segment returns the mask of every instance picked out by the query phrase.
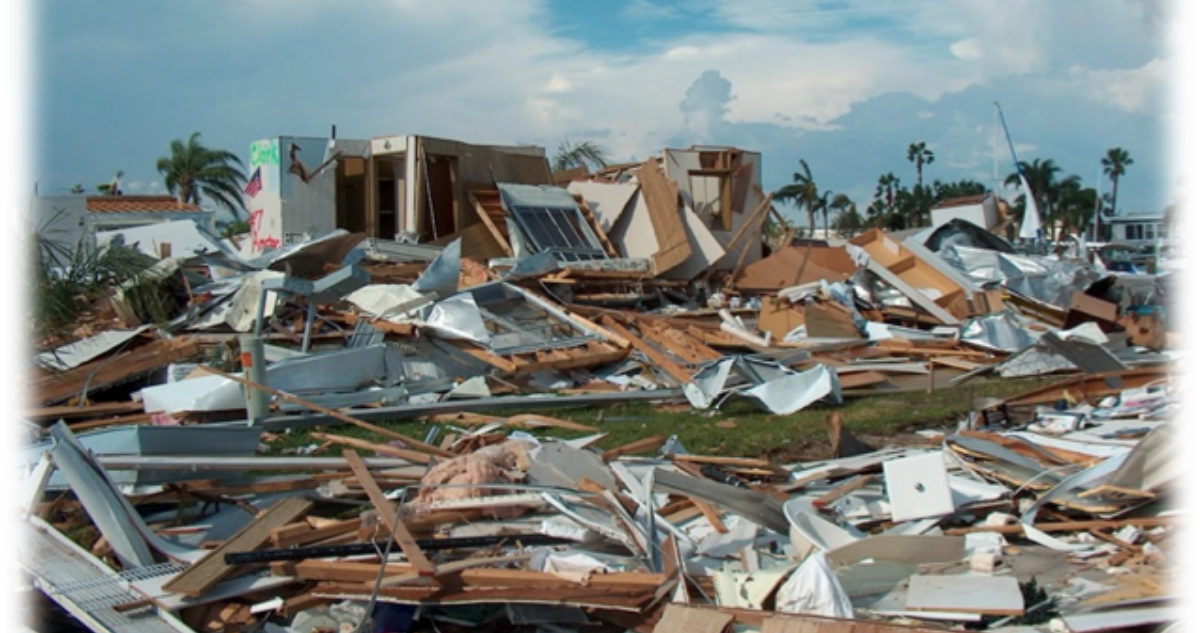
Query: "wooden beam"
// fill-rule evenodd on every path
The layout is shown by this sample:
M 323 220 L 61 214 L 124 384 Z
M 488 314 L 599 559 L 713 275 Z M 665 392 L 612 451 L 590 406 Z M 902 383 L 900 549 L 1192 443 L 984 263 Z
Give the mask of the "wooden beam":
M 661 274 L 681 264 L 691 256 L 692 249 L 682 217 L 679 211 L 678 192 L 662 172 L 654 159 L 649 159 L 638 168 L 635 173 L 648 210 L 659 248 L 652 258 L 656 275 Z
M 853 491 L 863 487 L 876 477 L 871 474 L 864 474 L 850 480 L 835 488 L 819 498 L 813 501 L 812 505 L 817 508 L 824 508 L 832 504 L 842 497 Z
M 476 195 L 476 192 L 468 192 L 468 196 L 473 208 L 484 225 L 500 247 L 508 257 L 513 257 L 514 253 L 510 244 L 504 233 L 502 233 L 493 221 L 490 215 L 484 207 Z
M 424 554 L 407 528 L 397 515 L 397 510 L 392 501 L 388 499 L 376 483 L 370 471 L 357 453 L 347 448 L 343 454 L 379 514 L 380 518 L 390 530 L 394 539 L 400 546 L 413 568 L 422 576 L 433 576 L 437 570 Z
M 337 419 L 393 439 L 399 439 L 415 449 L 442 457 L 452 457 L 452 454 L 439 448 L 415 439 L 375 425 L 323 406 L 300 398 L 282 391 L 254 382 L 242 377 L 230 374 L 208 366 L 201 366 L 199 369 L 227 378 L 251 388 L 257 389 L 276 396 L 283 400 L 291 402 Z
M 432 460 L 431 456 L 421 452 L 398 448 L 385 444 L 380 444 L 350 437 L 318 432 L 313 432 L 311 437 L 325 441 L 362 450 L 372 451 L 383 454 L 408 460 L 417 464 L 429 464 Z
M 610 316 L 606 314 L 601 317 L 604 326 L 615 331 L 621 336 L 630 341 L 634 348 L 646 355 L 649 360 L 656 366 L 661 368 L 669 375 L 682 385 L 692 383 L 692 375 L 677 364 L 669 360 L 655 348 L 641 340 Z
M 361 519 L 355 518 L 337 522 L 320 528 L 315 528 L 307 522 L 302 522 L 285 526 L 271 530 L 270 539 L 273 548 L 279 549 L 314 543 L 335 536 L 356 531 L 361 524 Z
M 620 456 L 624 455 L 640 453 L 661 446 L 665 438 L 661 435 L 655 435 L 640 439 L 625 445 L 620 446 L 603 452 L 601 455 L 602 460 L 607 462 Z
M 307 512 L 313 503 L 301 497 L 287 497 L 278 502 L 231 538 L 163 585 L 164 590 L 192 597 L 198 597 L 233 572 L 237 566 L 225 563 L 225 553 L 252 551 L 268 542 L 273 529 L 286 525 Z

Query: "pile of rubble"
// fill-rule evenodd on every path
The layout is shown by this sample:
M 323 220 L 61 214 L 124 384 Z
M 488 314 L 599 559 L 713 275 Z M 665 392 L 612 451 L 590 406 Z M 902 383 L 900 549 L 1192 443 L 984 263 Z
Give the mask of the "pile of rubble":
M 743 231 L 719 242 L 650 163 L 613 170 L 565 188 L 499 184 L 497 192 L 473 194 L 481 222 L 442 244 L 387 243 L 340 231 L 249 259 L 228 243 L 159 261 L 139 280 L 185 292 L 178 315 L 163 325 L 141 324 L 123 285 L 93 309 L 95 334 L 42 352 L 30 376 L 29 443 L 18 462 L 27 483 L 21 562 L 34 584 L 93 630 L 297 631 L 610 630 L 914 631 L 948 629 L 1099 631 L 1172 623 L 1178 514 L 1167 494 L 1182 468 L 1171 454 L 1177 339 L 1165 308 L 1168 277 L 1117 277 L 1081 259 L 1022 255 L 970 224 L 954 223 L 904 236 L 872 230 L 846 241 L 788 243 L 746 265 L 771 204 L 764 194 Z M 530 411 L 643 399 L 712 411 L 737 396 L 779 416 L 861 395 L 954 387 L 983 374 L 1005 377 L 1046 376 L 1046 387 L 981 406 L 953 430 L 929 431 L 914 446 L 869 447 L 830 413 L 831 458 L 793 465 L 737 456 L 691 454 L 677 439 L 656 437 L 600 451 L 604 430 Z M 343 454 L 264 456 L 263 437 L 317 425 L 311 436 Z M 473 428 L 418 440 L 378 425 L 405 417 Z M 373 440 L 327 432 L 338 424 L 355 425 Z M 91 531 L 90 552 L 63 534 Z M 576 439 L 553 438 L 555 427 L 592 434 Z

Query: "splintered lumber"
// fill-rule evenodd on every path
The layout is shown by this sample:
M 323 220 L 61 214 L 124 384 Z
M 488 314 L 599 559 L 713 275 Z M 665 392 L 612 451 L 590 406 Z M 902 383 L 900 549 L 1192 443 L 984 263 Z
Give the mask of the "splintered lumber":
M 686 261 L 691 255 L 692 249 L 682 217 L 679 211 L 678 193 L 660 169 L 655 159 L 649 159 L 636 170 L 635 174 L 648 210 L 659 248 L 652 258 L 656 275 L 660 275 Z
M 623 455 L 635 454 L 658 448 L 664 442 L 665 438 L 661 435 L 656 434 L 603 452 L 601 455 L 602 460 L 607 462 Z
M 112 386 L 175 362 L 179 362 L 198 355 L 201 350 L 199 342 L 191 337 L 184 336 L 171 339 L 161 339 L 111 355 L 105 356 L 61 372 L 39 370 L 35 372 L 31 387 L 35 402 L 48 406 L 76 396 L 86 399 L 87 393 Z
M 597 588 L 619 588 L 626 587 L 646 589 L 656 588 L 667 579 L 665 574 L 646 572 L 611 572 L 595 573 L 576 581 L 552 573 L 521 569 L 493 568 L 472 568 L 468 565 L 458 564 L 451 568 L 449 563 L 446 576 L 454 578 L 452 584 L 475 588 L 492 587 L 553 587 L 585 584 Z M 370 583 L 379 575 L 380 566 L 378 562 L 308 559 L 292 561 L 278 561 L 270 563 L 272 573 L 307 580 L 349 583 Z M 385 577 L 393 577 L 413 573 L 416 569 L 412 564 L 388 563 L 383 572 Z M 522 555 L 498 560 L 490 559 L 492 563 L 526 560 Z M 368 585 L 364 590 L 371 591 Z
M 281 500 L 219 547 L 213 550 L 163 586 L 164 590 L 192 597 L 198 597 L 233 572 L 236 566 L 225 563 L 225 553 L 252 551 L 270 541 L 272 530 L 288 524 L 308 512 L 313 503 L 301 497 L 289 497 Z
M 437 576 L 443 576 L 468 569 L 500 564 L 509 564 L 517 562 L 526 562 L 534 557 L 532 553 L 524 553 L 508 556 L 477 558 L 470 558 L 439 565 L 436 571 Z M 378 582 L 380 587 L 388 587 L 408 583 L 422 578 L 420 574 L 415 572 L 387 576 Z
M 686 454 L 672 455 L 672 460 L 698 464 L 706 464 L 722 466 L 757 468 L 770 470 L 774 470 L 774 465 L 768 460 L 749 458 L 743 458 Z
M 421 452 L 404 449 L 385 444 L 380 444 L 346 436 L 317 432 L 313 432 L 312 437 L 325 442 L 329 442 L 362 450 L 373 451 L 380 454 L 401 458 L 419 464 L 427 464 L 433 460 L 431 456 Z
M 864 474 L 849 480 L 812 502 L 812 505 L 817 508 L 824 508 L 836 502 L 837 500 L 853 491 L 863 487 L 872 481 L 876 475 L 868 474 Z
M 313 543 L 337 536 L 357 531 L 362 523 L 361 519 L 356 518 L 336 522 L 320 527 L 313 527 L 308 521 L 273 529 L 270 534 L 270 540 L 273 548 L 286 548 Z
M 692 383 L 692 374 L 682 367 L 666 358 L 661 352 L 643 341 L 610 316 L 606 314 L 601 317 L 601 323 L 606 327 L 614 331 L 619 335 L 629 341 L 634 348 L 646 355 L 654 366 L 661 368 L 682 385 Z
M 129 401 L 128 402 L 95 403 L 85 406 L 62 405 L 30 409 L 24 413 L 23 418 L 30 421 L 44 421 L 52 423 L 59 420 L 72 420 L 76 419 L 89 420 L 99 420 L 102 416 L 109 415 L 132 414 L 144 412 L 142 402 Z
M 452 453 L 409 437 L 364 421 L 312 402 L 308 401 L 274 388 L 251 381 L 245 378 L 227 373 L 211 367 L 201 366 L 200 369 L 215 374 L 242 384 L 247 387 L 257 389 L 276 396 L 282 399 L 318 412 L 387 437 L 403 441 L 414 449 L 442 457 L 451 457 Z
M 525 428 L 548 426 L 572 430 L 588 432 L 599 432 L 598 428 L 577 423 L 572 421 L 542 415 L 526 413 L 512 416 L 503 420 L 506 425 L 515 426 Z
M 393 537 L 414 568 L 422 575 L 431 576 L 435 573 L 434 565 L 428 560 L 403 522 L 397 515 L 397 509 L 379 487 L 361 457 L 354 450 L 346 449 L 343 454 L 382 519 L 391 532 Z
M 562 605 L 625 610 L 631 612 L 639 612 L 652 600 L 655 593 L 653 589 L 582 585 L 575 584 L 545 587 L 532 592 L 529 586 L 492 586 L 461 588 L 449 582 L 441 586 L 427 585 L 405 585 L 378 588 L 379 600 L 394 603 L 440 605 L 496 604 L 500 603 Z M 364 583 L 320 583 L 313 590 L 313 596 L 334 599 L 364 600 L 371 598 L 375 590 Z

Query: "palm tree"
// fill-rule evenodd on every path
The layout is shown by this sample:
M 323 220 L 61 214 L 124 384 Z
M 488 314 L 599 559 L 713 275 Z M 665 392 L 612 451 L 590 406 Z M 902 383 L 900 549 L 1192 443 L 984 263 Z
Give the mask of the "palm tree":
M 843 193 L 837 193 L 828 206 L 838 211 L 838 213 L 835 219 L 834 226 L 843 237 L 853 233 L 862 228 L 863 222 L 857 211 L 856 203 Z
M 1058 195 L 1058 214 L 1063 224 L 1063 228 L 1065 233 L 1084 235 L 1088 230 L 1092 222 L 1095 208 L 1097 204 L 1097 191 L 1093 188 L 1083 188 L 1078 177 L 1064 179 L 1060 184 Z
M 944 183 L 939 180 L 935 180 L 933 184 L 934 197 L 935 201 L 940 201 L 952 198 L 980 195 L 987 193 L 987 187 L 979 182 L 968 179 L 964 179 L 957 182 L 948 183 Z
M 924 165 L 933 163 L 935 158 L 932 150 L 928 149 L 924 141 L 909 144 L 907 152 L 907 159 L 911 162 L 915 163 L 917 178 L 916 183 L 917 187 L 921 187 L 923 180 L 923 167 Z
M 201 144 L 199 131 L 191 135 L 186 143 L 178 139 L 172 140 L 170 144 L 171 155 L 159 158 L 156 166 L 168 191 L 182 203 L 200 204 L 202 194 L 219 206 L 228 210 L 237 217 L 239 210 L 244 213 L 246 209 L 242 195 L 242 189 L 248 179 L 242 170 L 242 161 L 229 151 L 209 148 Z
M 558 147 L 552 163 L 552 171 L 559 172 L 575 167 L 585 167 L 591 169 L 600 169 L 606 167 L 608 163 L 607 152 L 599 145 L 591 141 L 584 141 L 573 143 L 565 137 Z
M 1109 149 L 1101 161 L 1105 173 L 1112 182 L 1111 195 L 1112 209 L 1115 214 L 1116 209 L 1118 186 L 1118 181 L 1126 172 L 1126 168 L 1134 163 L 1128 152 L 1120 147 L 1115 147 Z
M 895 211 L 896 195 L 900 185 L 900 181 L 891 171 L 886 174 L 881 175 L 877 183 L 875 194 L 875 200 L 877 204 L 876 227 L 881 228 L 878 222 L 886 216 L 886 223 L 890 225 L 893 221 Z
M 789 201 L 798 209 L 803 208 L 807 211 L 809 223 L 809 236 L 813 236 L 815 229 L 815 210 L 818 188 L 813 179 L 811 171 L 805 160 L 801 158 L 799 162 L 802 171 L 793 173 L 793 183 L 783 187 L 775 194 L 774 198 Z

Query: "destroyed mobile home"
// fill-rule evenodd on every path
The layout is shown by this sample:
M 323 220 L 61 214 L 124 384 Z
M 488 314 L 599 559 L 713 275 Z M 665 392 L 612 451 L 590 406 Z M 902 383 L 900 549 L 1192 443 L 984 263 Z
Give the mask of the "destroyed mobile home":
M 761 226 L 776 211 L 757 183 L 756 155 L 732 150 L 689 150 L 556 184 L 514 182 L 456 192 L 450 217 L 414 211 L 417 233 L 445 231 L 436 241 L 392 242 L 347 229 L 247 253 L 229 242 L 155 263 L 139 281 L 183 291 L 178 312 L 161 325 L 143 323 L 118 286 L 96 306 L 92 334 L 42 351 L 30 376 L 29 440 L 18 460 L 24 487 L 19 561 L 30 582 L 92 631 L 628 631 L 1150 631 L 1177 621 L 1173 551 L 1182 520 L 1169 490 L 1181 474 L 1172 420 L 1179 403 L 1165 277 L 1130 281 L 1076 259 L 1023 256 L 970 223 L 955 222 L 904 237 L 873 230 L 843 242 L 762 245 Z M 1044 387 L 980 405 L 954 427 L 896 446 L 867 447 L 828 405 L 829 458 L 802 462 L 691 453 L 678 439 L 655 436 L 601 451 L 605 429 L 534 412 L 643 399 L 712 412 L 736 397 L 777 416 L 888 391 L 955 388 L 984 375 L 1045 378 Z M 290 429 L 307 429 L 319 447 L 284 455 L 265 446 Z M 379 424 L 398 419 L 426 419 L 428 435 L 408 437 Z M 293 169 L 303 187 L 321 178 Z M 337 433 L 348 424 L 372 439 Z

